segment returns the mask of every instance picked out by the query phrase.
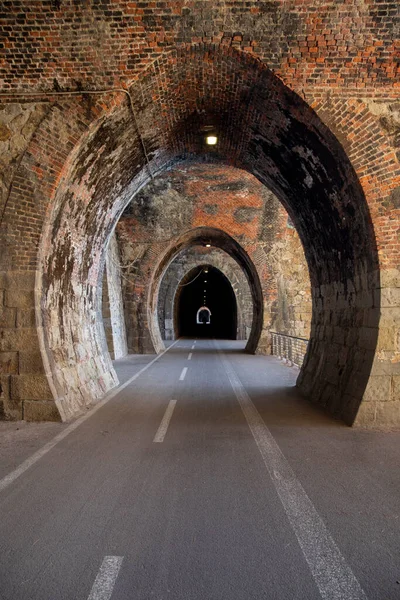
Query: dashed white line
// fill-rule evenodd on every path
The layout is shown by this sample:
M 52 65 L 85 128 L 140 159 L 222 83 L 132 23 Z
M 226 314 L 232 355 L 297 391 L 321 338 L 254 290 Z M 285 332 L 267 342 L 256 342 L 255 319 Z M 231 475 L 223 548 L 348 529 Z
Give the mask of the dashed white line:
M 179 378 L 180 381 L 183 381 L 185 378 L 188 368 L 186 367 L 185 366 L 182 370 L 181 374 Z
M 190 352 L 188 356 L 188 359 L 186 360 L 191 360 L 192 356 L 192 352 Z
M 113 556 L 106 556 L 103 561 L 92 588 L 88 600 L 110 600 L 115 584 L 123 559 L 123 557 Z
M 324 600 L 367 600 L 367 597 L 311 501 L 257 410 L 230 363 L 222 351 L 218 349 L 230 382 L 262 457 L 307 562 L 321 595 Z
M 195 345 L 193 344 L 191 348 L 191 350 L 194 350 L 195 349 Z
M 163 442 L 175 407 L 177 402 L 175 399 L 170 401 L 168 405 L 163 418 L 155 436 L 153 442 L 157 443 L 161 443 Z
M 178 343 L 178 339 L 167 348 L 147 364 L 128 380 L 123 384 L 113 390 L 108 394 L 90 410 L 83 416 L 79 418 L 64 430 L 22 463 L 13 471 L 0 480 L 0 492 L 6 488 L 31 467 L 41 458 L 46 454 L 57 444 L 64 439 L 94 414 L 102 407 L 140 376 L 145 371 L 149 368 L 174 346 Z

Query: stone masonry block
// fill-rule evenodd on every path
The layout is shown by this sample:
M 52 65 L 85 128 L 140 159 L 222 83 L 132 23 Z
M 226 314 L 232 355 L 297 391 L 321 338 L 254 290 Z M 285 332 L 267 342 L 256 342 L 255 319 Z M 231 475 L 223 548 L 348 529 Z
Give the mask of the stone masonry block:
M 380 402 L 386 402 L 391 400 L 391 376 L 371 376 L 368 382 L 367 388 L 364 393 L 363 402 L 371 402 L 375 403 Z
M 0 306 L 0 328 L 14 328 L 16 324 L 16 308 L 11 308 L 4 306 Z
M 361 403 L 356 418 L 354 422 L 354 427 L 366 427 L 375 425 L 376 413 L 376 404 L 370 403 Z
M 383 288 L 400 288 L 400 270 L 393 268 L 389 269 L 385 269 L 381 270 L 380 275 L 380 286 Z
M 18 357 L 18 352 L 0 352 L 0 373 L 5 374 L 14 374 L 18 373 L 18 368 L 19 364 Z
M 10 382 L 11 380 L 10 375 L 0 375 L 0 398 L 4 400 L 9 400 L 10 396 Z
M 376 346 L 378 334 L 377 328 L 361 327 L 359 330 L 359 341 L 360 347 L 369 350 L 374 350 Z
M 27 290 L 12 289 L 10 290 L 6 290 L 5 299 L 5 305 L 9 307 L 26 308 L 34 308 L 35 304 L 34 293 L 35 292 Z
M 379 330 L 378 342 L 377 349 L 378 352 L 382 350 L 391 351 L 395 351 L 397 348 L 397 334 L 398 334 L 397 330 L 392 327 L 387 327 L 381 326 Z
M 400 288 L 385 288 L 380 290 L 375 290 L 375 298 L 377 303 L 380 294 L 380 307 L 399 307 L 400 311 Z
M 398 427 L 400 420 L 400 402 L 391 402 L 389 403 L 378 403 L 376 407 L 376 423 L 380 426 L 387 426 L 389 427 L 394 426 Z
M 17 327 L 22 328 L 32 328 L 36 326 L 36 320 L 35 309 L 31 308 L 32 309 L 25 309 L 19 308 L 17 311 L 17 317 L 16 319 Z
M 24 401 L 24 419 L 27 421 L 60 421 L 60 415 L 58 410 L 54 401 Z
M 21 290 L 34 290 L 35 282 L 35 273 L 31 272 L 5 272 L 3 270 L 0 274 L 0 288 L 8 290 L 10 289 Z
M 20 329 L 0 329 L 0 351 L 9 351 L 18 350 L 22 348 L 26 350 L 36 350 L 38 347 L 37 331 L 33 328 L 22 328 Z
M 23 375 L 11 375 L 11 398 L 17 400 L 52 400 L 52 394 L 49 387 L 47 379 L 45 375 L 31 374 L 27 374 Z
M 36 351 L 31 352 L 27 351 L 19 351 L 19 371 L 21 374 L 44 373 L 44 369 L 42 357 L 40 351 Z
M 15 399 L 11 399 L 11 375 L 0 375 L 0 400 L 2 404 L 2 408 L 3 414 L 1 418 L 7 419 L 11 420 L 22 419 L 22 401 Z
M 391 398 L 393 401 L 400 402 L 400 375 L 395 375 L 393 376 L 392 385 L 392 396 Z

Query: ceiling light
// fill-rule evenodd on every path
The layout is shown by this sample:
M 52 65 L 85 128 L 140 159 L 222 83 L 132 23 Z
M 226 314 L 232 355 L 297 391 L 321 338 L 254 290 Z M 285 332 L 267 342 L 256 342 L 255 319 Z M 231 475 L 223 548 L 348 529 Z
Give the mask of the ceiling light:
M 206 141 L 207 145 L 216 145 L 218 140 L 217 136 L 213 135 L 209 135 L 206 137 Z

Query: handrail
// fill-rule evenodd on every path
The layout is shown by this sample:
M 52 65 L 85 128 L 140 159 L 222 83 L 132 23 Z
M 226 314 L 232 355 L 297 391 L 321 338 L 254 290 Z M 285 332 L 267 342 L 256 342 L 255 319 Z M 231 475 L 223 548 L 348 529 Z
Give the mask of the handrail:
M 271 334 L 278 335 L 286 337 L 293 339 L 299 340 L 301 341 L 308 342 L 311 340 L 307 339 L 298 337 L 289 335 L 290 334 L 279 333 L 281 332 L 270 331 Z

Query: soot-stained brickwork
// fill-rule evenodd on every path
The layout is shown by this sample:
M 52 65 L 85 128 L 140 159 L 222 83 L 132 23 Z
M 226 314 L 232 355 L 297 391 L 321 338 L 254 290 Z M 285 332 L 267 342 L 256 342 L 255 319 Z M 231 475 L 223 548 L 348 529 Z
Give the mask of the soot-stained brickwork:
M 103 86 L 110 87 L 140 75 L 144 67 L 175 48 L 201 42 L 227 46 L 253 54 L 264 61 L 290 84 L 340 87 L 344 84 L 356 90 L 375 92 L 378 86 L 397 87 L 396 57 L 399 21 L 398 4 L 394 1 L 378 2 L 327 2 L 261 0 L 216 2 L 191 0 L 143 2 L 118 1 L 84 2 L 44 0 L 38 2 L 16 1 L 4 2 L 2 13 L 2 33 L 9 39 L 5 47 L 1 74 L 8 89 L 22 89 L 32 86 L 38 89 L 58 89 L 73 82 L 76 88 L 84 83 L 97 88 L 100 79 Z
M 254 264 L 261 282 L 264 308 L 263 333 L 257 347 L 259 352 L 269 352 L 272 312 L 281 315 L 283 306 L 293 305 L 295 295 L 292 290 L 284 291 L 285 301 L 277 300 L 278 281 L 291 277 L 296 264 L 302 264 L 303 286 L 309 295 L 309 278 L 300 241 L 293 251 L 285 244 L 288 215 L 274 196 L 257 180 L 246 172 L 233 168 L 198 163 L 166 172 L 144 188 L 127 208 L 117 226 L 117 234 L 124 268 L 129 276 L 124 278 L 124 297 L 129 351 L 134 352 L 153 351 L 147 317 L 149 288 L 155 257 L 162 253 L 162 248 L 187 231 L 202 227 L 211 227 L 215 225 L 234 238 L 243 248 Z M 285 327 L 302 335 L 309 326 L 310 320 L 300 325 L 301 314 L 287 315 Z M 280 239 L 282 254 L 287 259 L 280 264 L 277 258 L 270 265 L 269 254 Z M 198 261 L 211 261 L 216 252 L 205 247 L 197 250 Z M 180 263 L 189 261 L 185 254 L 179 257 Z M 160 302 L 164 303 L 163 295 L 164 290 L 161 282 Z M 213 266 L 222 267 L 218 262 Z M 210 205 L 214 209 L 210 215 Z
M 397 2 L 248 2 L 109 3 L 31 2 L 3 2 L 0 25 L 3 36 L 2 89 L 17 95 L 2 98 L 0 137 L 7 150 L 2 161 L 1 258 L 3 307 L 14 309 L 7 297 L 19 290 L 18 277 L 29 285 L 31 311 L 35 307 L 35 323 L 6 320 L 0 334 L 0 353 L 13 353 L 13 375 L 4 370 L 3 401 L 8 393 L 21 415 L 54 414 L 53 396 L 62 419 L 77 414 L 116 384 L 116 376 L 104 349 L 104 332 L 98 323 L 97 289 L 103 272 L 105 243 L 125 206 L 145 183 L 180 161 L 197 160 L 225 163 L 251 172 L 283 202 L 303 243 L 311 279 L 313 311 L 309 350 L 297 383 L 305 394 L 348 422 L 368 425 L 400 422 L 399 269 L 399 66 L 399 15 Z M 25 373 L 19 354 L 26 349 L 44 359 L 35 373 Z M 21 96 L 19 92 L 85 91 L 106 90 L 100 95 L 55 96 Z M 203 134 L 211 128 L 220 139 L 213 151 L 206 147 Z M 203 211 L 219 225 L 211 201 Z M 250 218 L 248 207 L 235 215 L 240 223 Z M 25 112 L 20 121 L 12 117 Z

